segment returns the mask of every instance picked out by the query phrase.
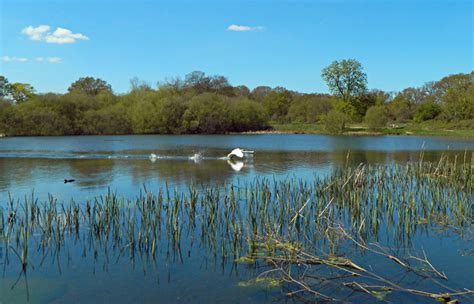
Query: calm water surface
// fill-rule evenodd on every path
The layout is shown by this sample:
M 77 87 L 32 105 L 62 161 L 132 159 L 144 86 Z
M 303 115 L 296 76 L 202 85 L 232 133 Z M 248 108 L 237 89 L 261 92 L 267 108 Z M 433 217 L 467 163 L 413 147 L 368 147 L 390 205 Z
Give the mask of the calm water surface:
M 401 163 L 418 160 L 421 150 L 425 150 L 425 160 L 436 160 L 442 153 L 460 154 L 474 149 L 474 140 L 430 137 L 362 137 L 303 135 L 228 135 L 224 136 L 95 136 L 73 137 L 28 137 L 0 139 L 0 193 L 4 199 L 10 193 L 16 197 L 23 197 L 34 192 L 37 197 L 44 199 L 49 193 L 62 200 L 85 200 L 104 193 L 109 188 L 123 196 L 135 197 L 144 185 L 154 190 L 167 184 L 171 187 L 184 187 L 190 184 L 221 184 L 250 181 L 257 177 L 284 178 L 291 176 L 308 179 L 317 174 L 324 174 L 348 161 L 352 164 L 365 163 Z M 221 158 L 229 153 L 235 146 L 255 151 L 255 157 L 241 162 L 229 162 Z M 75 183 L 63 184 L 65 178 L 76 179 Z M 160 157 L 154 161 L 149 160 L 151 152 Z M 202 154 L 202 159 L 192 159 L 196 153 Z
M 426 137 L 361 137 L 306 135 L 227 135 L 223 136 L 95 136 L 73 137 L 29 137 L 0 139 L 0 207 L 6 207 L 9 195 L 19 199 L 32 195 L 41 200 L 46 200 L 50 194 L 61 201 L 67 202 L 73 199 L 81 204 L 110 190 L 125 198 L 135 198 L 144 187 L 153 190 L 161 188 L 186 189 L 191 185 L 212 185 L 245 184 L 258 178 L 281 179 L 292 177 L 310 180 L 316 176 L 326 175 L 339 166 L 363 163 L 404 163 L 418 160 L 423 149 L 425 160 L 437 160 L 444 153 L 460 159 L 474 151 L 474 141 L 469 139 Z M 294 301 L 287 299 L 278 291 L 261 288 L 241 289 L 237 284 L 255 276 L 258 271 L 244 266 L 235 268 L 228 263 L 224 264 L 195 249 L 183 258 L 171 257 L 162 249 L 163 257 L 154 263 L 139 258 L 133 266 L 128 262 L 106 263 L 104 257 L 99 256 L 94 264 L 84 257 L 83 249 L 71 245 L 66 258 L 60 262 L 49 259 L 45 262 L 36 260 L 35 270 L 29 272 L 28 283 L 31 303 L 72 303 L 76 302 L 99 303 L 154 302 L 171 303 L 208 302 L 237 303 Z M 418 237 L 416 246 L 433 249 L 431 259 L 445 271 L 454 282 L 465 283 L 464 287 L 474 288 L 474 258 L 459 254 L 474 249 L 457 237 L 438 238 L 425 234 Z M 18 275 L 16 267 L 2 267 L 5 249 L 0 238 L 0 268 L 4 268 L 0 283 L 0 303 L 21 303 L 26 301 L 26 284 L 23 279 L 12 289 Z M 223 158 L 236 146 L 255 151 L 254 158 L 232 162 Z M 72 183 L 64 184 L 64 178 L 76 180 Z M 151 153 L 158 155 L 156 159 L 149 159 Z

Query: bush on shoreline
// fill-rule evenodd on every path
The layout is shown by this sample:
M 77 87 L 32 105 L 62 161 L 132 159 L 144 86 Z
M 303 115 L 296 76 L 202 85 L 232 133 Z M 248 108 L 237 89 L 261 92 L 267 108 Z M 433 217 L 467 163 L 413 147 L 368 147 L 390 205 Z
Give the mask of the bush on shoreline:
M 8 136 L 149 134 L 221 134 L 235 132 L 251 132 L 271 129 L 270 122 L 281 124 L 321 124 L 328 133 L 342 134 L 347 124 L 363 121 L 370 130 L 381 130 L 388 125 L 432 123 L 437 126 L 442 124 L 452 128 L 472 128 L 474 117 L 474 73 L 450 75 L 436 82 L 430 82 L 419 88 L 408 88 L 398 93 L 388 93 L 378 90 L 367 91 L 363 85 L 357 94 L 303 94 L 280 87 L 273 88 L 261 86 L 251 90 L 245 86 L 232 86 L 224 76 L 208 76 L 201 72 L 192 72 L 182 80 L 178 79 L 160 84 L 156 89 L 137 79 L 132 79 L 130 92 L 120 95 L 113 93 L 111 86 L 102 80 L 89 77 L 80 78 L 71 85 L 66 94 L 35 94 L 32 85 L 18 83 L 10 84 L 4 76 L 0 76 L 0 133 Z

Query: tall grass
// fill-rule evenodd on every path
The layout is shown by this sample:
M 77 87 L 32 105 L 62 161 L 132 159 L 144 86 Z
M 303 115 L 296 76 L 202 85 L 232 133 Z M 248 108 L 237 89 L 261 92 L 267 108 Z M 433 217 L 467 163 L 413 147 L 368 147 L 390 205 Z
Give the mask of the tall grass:
M 318 177 L 311 180 L 288 179 L 281 181 L 261 179 L 242 185 L 229 185 L 222 187 L 199 187 L 191 184 L 187 192 L 174 191 L 166 187 L 154 193 L 145 188 L 135 200 L 126 200 L 111 192 L 87 202 L 59 202 L 51 196 L 44 202 L 39 202 L 33 197 L 21 201 L 10 198 L 5 211 L 0 214 L 0 232 L 8 248 L 15 252 L 21 262 L 23 271 L 27 268 L 31 246 L 36 246 L 33 251 L 58 253 L 67 240 L 73 239 L 79 244 L 87 244 L 95 257 L 101 253 L 109 254 L 111 250 L 118 257 L 126 255 L 133 261 L 137 254 L 154 259 L 161 250 L 181 255 L 182 246 L 192 247 L 194 242 L 207 249 L 210 255 L 219 256 L 224 260 L 253 262 L 262 245 L 262 236 L 270 236 L 274 239 L 285 240 L 280 247 L 266 245 L 266 255 L 269 251 L 275 253 L 283 246 L 287 249 L 306 248 L 316 251 L 326 247 L 330 255 L 335 253 L 342 237 L 333 228 L 337 224 L 349 234 L 362 241 L 384 239 L 397 246 L 409 246 L 414 235 L 433 228 L 453 231 L 461 235 L 472 228 L 473 218 L 473 169 L 470 156 L 467 152 L 463 159 L 443 157 L 435 163 L 421 161 L 404 165 L 360 165 L 356 167 L 345 166 L 324 177 Z

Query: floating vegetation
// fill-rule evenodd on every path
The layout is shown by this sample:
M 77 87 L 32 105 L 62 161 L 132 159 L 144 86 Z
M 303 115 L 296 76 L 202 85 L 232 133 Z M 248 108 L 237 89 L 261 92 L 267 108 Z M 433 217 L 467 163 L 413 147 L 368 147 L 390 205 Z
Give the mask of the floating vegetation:
M 275 288 L 280 287 L 283 282 L 283 281 L 278 279 L 267 277 L 259 277 L 257 278 L 249 281 L 243 282 L 239 282 L 238 285 L 240 287 L 258 287 L 271 288 Z
M 397 249 L 413 247 L 413 237 L 421 233 L 453 233 L 462 238 L 470 238 L 473 232 L 473 168 L 467 153 L 462 161 L 443 157 L 436 163 L 420 162 L 403 165 L 360 165 L 354 168 L 346 167 L 335 170 L 332 174 L 309 181 L 290 179 L 282 181 L 259 179 L 247 184 L 228 185 L 224 187 L 198 187 L 191 185 L 186 193 L 166 188 L 154 193 L 145 188 L 135 200 L 124 200 L 112 192 L 88 202 L 59 202 L 51 196 L 47 202 L 39 202 L 33 197 L 21 201 L 10 198 L 4 211 L 0 213 L 0 230 L 6 250 L 3 265 L 10 265 L 12 257 L 17 257 L 25 278 L 32 254 L 40 256 L 42 260 L 49 255 L 58 260 L 65 254 L 61 249 L 70 246 L 83 248 L 83 256 L 96 260 L 101 254 L 109 261 L 127 258 L 133 263 L 137 256 L 154 261 L 161 252 L 181 258 L 184 250 L 189 253 L 194 244 L 206 249 L 207 254 L 226 263 L 261 269 L 261 273 L 253 279 L 238 285 L 244 287 L 255 284 L 284 290 L 287 295 L 303 301 L 350 301 L 354 295 L 364 294 L 373 300 L 384 301 L 399 294 L 442 300 L 446 302 L 465 299 L 472 300 L 473 291 L 466 289 L 456 290 L 450 287 L 447 275 L 428 260 L 429 252 L 412 253 Z M 390 269 L 395 266 L 408 275 L 431 281 L 430 285 L 421 287 L 405 285 L 404 280 L 394 280 L 384 275 L 385 269 L 373 269 L 360 257 L 383 259 Z

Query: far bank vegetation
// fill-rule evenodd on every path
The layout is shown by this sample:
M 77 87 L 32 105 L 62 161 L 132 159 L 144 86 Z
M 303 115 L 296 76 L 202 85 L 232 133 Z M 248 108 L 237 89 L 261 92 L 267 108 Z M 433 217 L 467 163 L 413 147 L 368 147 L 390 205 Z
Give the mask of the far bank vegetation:
M 323 69 L 321 75 L 327 84 L 331 94 L 305 94 L 278 87 L 258 86 L 251 90 L 246 85 L 232 86 L 226 77 L 219 75 L 211 76 L 199 71 L 190 72 L 183 79 L 177 78 L 154 85 L 136 78 L 131 80 L 129 93 L 116 94 L 105 80 L 91 77 L 83 77 L 71 84 L 66 94 L 47 93 L 39 95 L 30 84 L 16 82 L 11 84 L 5 76 L 0 76 L 0 133 L 9 136 L 46 135 L 154 134 L 221 134 L 226 133 L 271 130 L 274 125 L 310 124 L 327 133 L 341 134 L 348 130 L 348 126 L 356 124 L 366 130 L 375 131 L 386 129 L 395 129 L 408 124 L 425 124 L 458 129 L 474 129 L 474 72 L 447 76 L 438 81 L 428 82 L 420 87 L 409 87 L 397 93 L 368 88 L 366 75 L 361 64 L 354 59 L 335 61 Z

